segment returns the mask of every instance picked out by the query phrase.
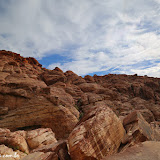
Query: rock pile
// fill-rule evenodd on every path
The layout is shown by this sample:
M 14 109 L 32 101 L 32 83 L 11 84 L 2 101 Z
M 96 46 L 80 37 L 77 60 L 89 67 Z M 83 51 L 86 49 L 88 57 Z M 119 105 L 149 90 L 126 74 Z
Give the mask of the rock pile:
M 138 158 L 141 159 L 150 157 L 154 159 L 159 156 L 158 151 L 160 136 L 160 78 L 155 78 L 132 75 L 115 75 L 111 74 L 103 76 L 99 76 L 95 75 L 92 77 L 88 75 L 83 78 L 79 76 L 71 71 L 64 72 L 57 67 L 53 70 L 49 70 L 42 67 L 36 59 L 32 58 L 25 58 L 13 52 L 2 50 L 0 53 L 0 153 L 1 159 L 18 160 L 77 160 L 126 159 L 130 160 Z M 133 155 L 134 151 L 138 154 Z

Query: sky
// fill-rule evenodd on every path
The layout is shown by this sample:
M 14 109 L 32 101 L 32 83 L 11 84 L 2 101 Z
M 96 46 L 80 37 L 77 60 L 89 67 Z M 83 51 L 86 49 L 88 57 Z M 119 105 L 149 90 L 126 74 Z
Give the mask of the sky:
M 0 50 L 9 50 L 20 54 L 25 57 L 34 57 L 45 67 L 49 69 L 54 69 L 56 66 L 60 68 L 64 71 L 71 70 L 80 76 L 97 74 L 98 75 L 103 75 L 111 73 L 116 74 L 130 74 L 147 75 L 153 77 L 160 77 L 160 0 L 13 0 L 0 0 Z

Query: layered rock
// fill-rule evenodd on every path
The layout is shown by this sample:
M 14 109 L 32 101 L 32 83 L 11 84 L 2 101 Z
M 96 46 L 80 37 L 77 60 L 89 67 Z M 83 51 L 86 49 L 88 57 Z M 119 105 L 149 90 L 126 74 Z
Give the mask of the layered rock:
M 125 128 L 127 133 L 131 132 L 133 136 L 132 143 L 136 143 L 143 142 L 147 140 L 156 141 L 160 141 L 160 135 L 157 130 L 156 130 L 153 128 L 148 124 L 140 113 L 141 112 L 135 111 L 133 112 L 124 118 L 123 123 L 123 124 Z
M 20 154 L 23 152 L 35 152 L 31 155 L 25 157 L 31 159 L 61 159 L 70 159 L 67 148 L 67 142 L 58 140 L 68 138 L 69 133 L 69 149 L 72 159 L 100 159 L 105 156 L 116 153 L 118 151 L 125 151 L 128 147 L 147 140 L 159 140 L 160 112 L 160 79 L 145 76 L 129 75 L 118 75 L 110 74 L 103 76 L 94 75 L 93 77 L 88 75 L 83 78 L 79 76 L 71 71 L 64 72 L 57 67 L 53 70 L 44 69 L 35 58 L 25 58 L 13 52 L 2 50 L 0 53 L 0 127 L 9 129 L 0 129 L 0 143 L 7 145 L 4 147 L 11 147 L 14 151 L 18 149 Z M 119 120 L 112 111 L 114 111 L 120 118 L 123 123 L 126 130 L 125 136 L 123 137 L 124 130 Z M 79 123 L 77 119 L 81 119 Z M 43 128 L 36 130 L 32 129 Z M 122 143 L 119 149 L 121 141 Z M 108 107 L 112 109 L 111 111 Z
M 30 102 L 30 106 L 29 104 L 19 108 L 10 112 L 6 115 L 1 116 L 0 125 L 1 128 L 7 128 L 13 131 L 16 130 L 20 129 L 24 129 L 44 127 L 48 127 L 52 129 L 56 136 L 56 138 L 67 138 L 67 137 L 74 127 L 78 121 L 78 119 L 71 113 L 69 109 L 68 109 L 63 106 L 54 106 L 53 104 L 43 97 L 36 97 L 36 99 L 32 99 Z
M 57 156 L 58 154 L 59 159 L 62 160 L 70 160 L 70 155 L 68 154 L 67 141 L 63 140 L 59 141 L 58 142 L 47 145 L 44 146 L 33 150 L 32 152 L 45 152 L 43 153 L 50 152 L 54 152 Z
M 104 106 L 98 106 L 93 110 L 92 110 L 85 116 L 82 119 L 79 123 L 74 129 L 71 133 L 68 139 L 69 147 L 69 151 L 72 159 L 75 160 L 96 159 L 101 159 L 105 156 L 110 155 L 117 152 L 124 135 L 124 129 L 121 123 L 121 122 L 111 109 L 106 106 L 102 105 Z
M 26 137 L 27 142 L 30 149 L 33 149 L 44 146 L 45 145 L 52 143 L 56 143 L 57 141 L 55 137 L 55 135 L 50 128 L 38 128 L 40 129 L 32 130 L 27 132 Z

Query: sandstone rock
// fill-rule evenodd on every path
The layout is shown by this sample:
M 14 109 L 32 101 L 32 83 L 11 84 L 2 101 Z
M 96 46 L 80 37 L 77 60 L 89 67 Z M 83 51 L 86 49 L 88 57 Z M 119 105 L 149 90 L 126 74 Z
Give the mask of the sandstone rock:
M 35 152 L 33 153 L 32 153 L 28 155 L 21 159 L 22 160 L 58 160 L 58 157 L 55 153 L 51 152 L 44 153 L 42 152 Z
M 73 85 L 67 85 L 65 89 L 66 92 L 68 93 L 76 100 L 80 99 L 83 94 L 82 90 L 77 86 L 72 84 Z
M 160 158 L 160 154 L 159 150 L 160 146 L 160 142 L 151 141 L 147 141 L 140 144 L 130 147 L 123 152 L 118 153 L 118 154 L 107 157 L 102 160 L 159 160 Z
M 61 71 L 57 69 L 50 71 L 48 70 L 43 73 L 42 73 L 41 77 L 48 86 L 53 84 L 57 82 L 57 81 L 61 82 L 65 82 L 66 80 L 66 78 L 63 72 L 64 71 Z
M 85 80 L 84 79 L 73 72 L 71 71 L 67 71 L 64 73 L 67 78 L 67 82 L 65 83 L 69 84 L 73 84 L 77 85 L 85 82 Z
M 160 134 L 155 130 L 151 128 L 149 124 L 148 124 L 140 113 L 141 112 L 135 111 L 133 112 L 126 117 L 125 117 L 123 121 L 124 128 L 125 128 L 127 133 L 130 132 L 132 133 L 133 137 L 133 139 L 131 141 L 132 144 L 135 143 L 143 142 L 147 140 L 158 141 L 160 141 Z
M 60 104 L 64 106 L 70 110 L 72 114 L 73 113 L 77 118 L 79 117 L 79 113 L 74 106 L 75 104 L 73 97 L 69 94 L 65 92 L 63 88 L 59 88 L 55 87 L 51 86 L 53 87 L 49 87 L 42 89 L 42 91 L 41 92 L 46 95 L 46 96 L 50 101 L 51 102 L 55 105 L 59 105 Z
M 44 146 L 45 145 L 52 143 L 56 143 L 57 141 L 55 137 L 55 135 L 50 128 L 39 128 L 39 129 L 28 131 L 26 134 L 26 138 L 28 145 L 31 148 L 29 149 L 33 149 Z
M 20 158 L 25 156 L 25 154 L 19 154 L 19 152 L 15 152 L 10 148 L 9 148 L 4 145 L 0 145 L 0 159 L 3 160 L 19 160 Z
M 143 110 L 138 110 L 142 115 L 147 122 L 150 123 L 154 121 L 155 121 L 155 119 L 153 113 L 148 109 L 141 109 Z
M 0 107 L 0 115 L 4 115 L 8 113 L 8 107 Z
M 57 82 L 51 86 L 61 88 L 66 88 L 66 84 L 63 82 L 58 82 L 60 81 Z
M 150 139 L 150 140 L 157 139 L 158 135 L 154 128 L 150 129 L 148 122 L 152 124 L 155 120 L 158 125 L 160 121 L 160 78 L 153 78 L 145 76 L 129 75 L 121 75 L 111 74 L 103 76 L 86 76 L 83 78 L 70 71 L 63 73 L 62 69 L 56 68 L 52 71 L 41 67 L 37 60 L 33 58 L 26 58 L 22 57 L 18 54 L 8 51 L 4 51 L 0 51 L 0 107 L 1 105 L 0 114 L 0 127 L 8 128 L 13 131 L 21 129 L 28 130 L 44 127 L 48 127 L 52 129 L 57 139 L 67 138 L 70 132 L 71 132 L 78 121 L 79 113 L 83 112 L 85 118 L 92 110 L 97 110 L 97 106 L 107 105 L 119 116 L 125 117 L 133 111 L 138 110 L 143 116 L 147 123 L 139 117 L 138 120 L 125 125 L 127 136 L 130 132 L 133 132 L 132 139 L 128 138 L 124 140 L 126 149 L 131 142 L 136 143 Z M 26 139 L 26 131 L 17 131 L 13 134 L 19 135 L 25 139 Z M 0 132 L 0 133 L 3 136 L 6 131 Z
M 98 106 L 93 110 L 92 110 L 85 116 L 82 119 L 79 123 L 74 129 L 71 133 L 68 139 L 69 147 L 69 151 L 72 159 L 75 160 L 96 159 L 102 159 L 104 156 L 109 155 L 116 153 L 119 147 L 124 135 L 124 129 L 120 121 L 116 115 L 115 115 L 111 109 L 106 106 L 102 105 L 104 106 Z
M 55 143 L 47 145 L 44 146 L 33 150 L 32 152 L 45 152 L 43 153 L 50 152 L 54 152 L 59 156 L 57 157 L 61 160 L 70 160 L 70 155 L 69 157 L 67 146 L 67 142 L 63 140 L 59 141 Z
M 56 138 L 60 139 L 61 138 L 67 138 L 69 134 L 72 130 L 78 121 L 78 119 L 71 113 L 69 109 L 68 109 L 63 106 L 55 106 L 50 102 L 46 99 L 44 97 L 36 96 L 34 100 L 34 98 L 29 101 L 31 103 L 27 104 L 22 107 L 15 110 L 10 111 L 7 115 L 3 115 L 1 116 L 0 125 L 1 128 L 8 128 L 12 130 L 12 131 L 20 129 L 34 128 L 38 127 L 38 128 L 42 127 L 46 128 L 51 128 L 55 134 Z
M 95 82 L 94 78 L 92 76 L 88 75 L 87 74 L 84 78 L 87 83 L 91 83 Z
M 8 130 L 4 129 L 0 129 L 0 144 L 5 144 L 6 146 L 10 146 L 9 147 L 14 149 L 15 150 L 19 150 L 26 153 L 29 153 L 29 149 L 27 144 L 25 138 L 19 134 L 17 133 L 19 132 L 11 132 Z
M 18 88 L 31 91 L 35 88 L 44 88 L 48 86 L 44 83 L 45 82 L 38 80 L 33 79 L 35 78 L 31 78 L 27 77 L 29 78 L 24 77 L 24 74 L 20 74 L 16 73 L 14 74 L 12 74 L 6 77 L 5 81 L 6 83 L 6 85 L 10 85 L 11 83 L 11 85 L 16 87 L 17 88 Z
M 95 93 L 86 93 L 86 94 L 88 98 L 88 103 L 91 104 L 95 103 L 96 102 L 104 100 L 103 99 L 101 96 Z
M 24 106 L 23 105 L 29 101 L 28 98 L 23 97 L 15 96 L 8 94 L 0 94 L 0 102 L 3 108 L 6 107 L 8 108 L 8 111 L 13 110 L 17 108 Z
M 84 92 L 95 92 L 95 93 L 99 92 L 102 88 L 101 86 L 96 83 L 83 83 L 79 85 L 78 85 L 80 89 Z

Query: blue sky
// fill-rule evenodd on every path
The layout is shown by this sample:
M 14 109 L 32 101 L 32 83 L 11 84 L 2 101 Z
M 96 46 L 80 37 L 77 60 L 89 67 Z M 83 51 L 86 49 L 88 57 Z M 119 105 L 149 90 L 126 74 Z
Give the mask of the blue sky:
M 129 74 L 147 75 L 149 76 L 160 77 L 160 0 L 81 0 L 77 1 L 73 0 L 9 0 L 0 0 L 0 49 L 10 50 L 19 53 L 23 56 L 27 57 L 31 56 L 36 58 L 45 68 L 53 69 L 57 66 L 61 68 L 64 71 L 71 70 L 78 74 L 83 76 L 88 74 L 92 75 L 94 74 L 101 75 L 110 73 Z

